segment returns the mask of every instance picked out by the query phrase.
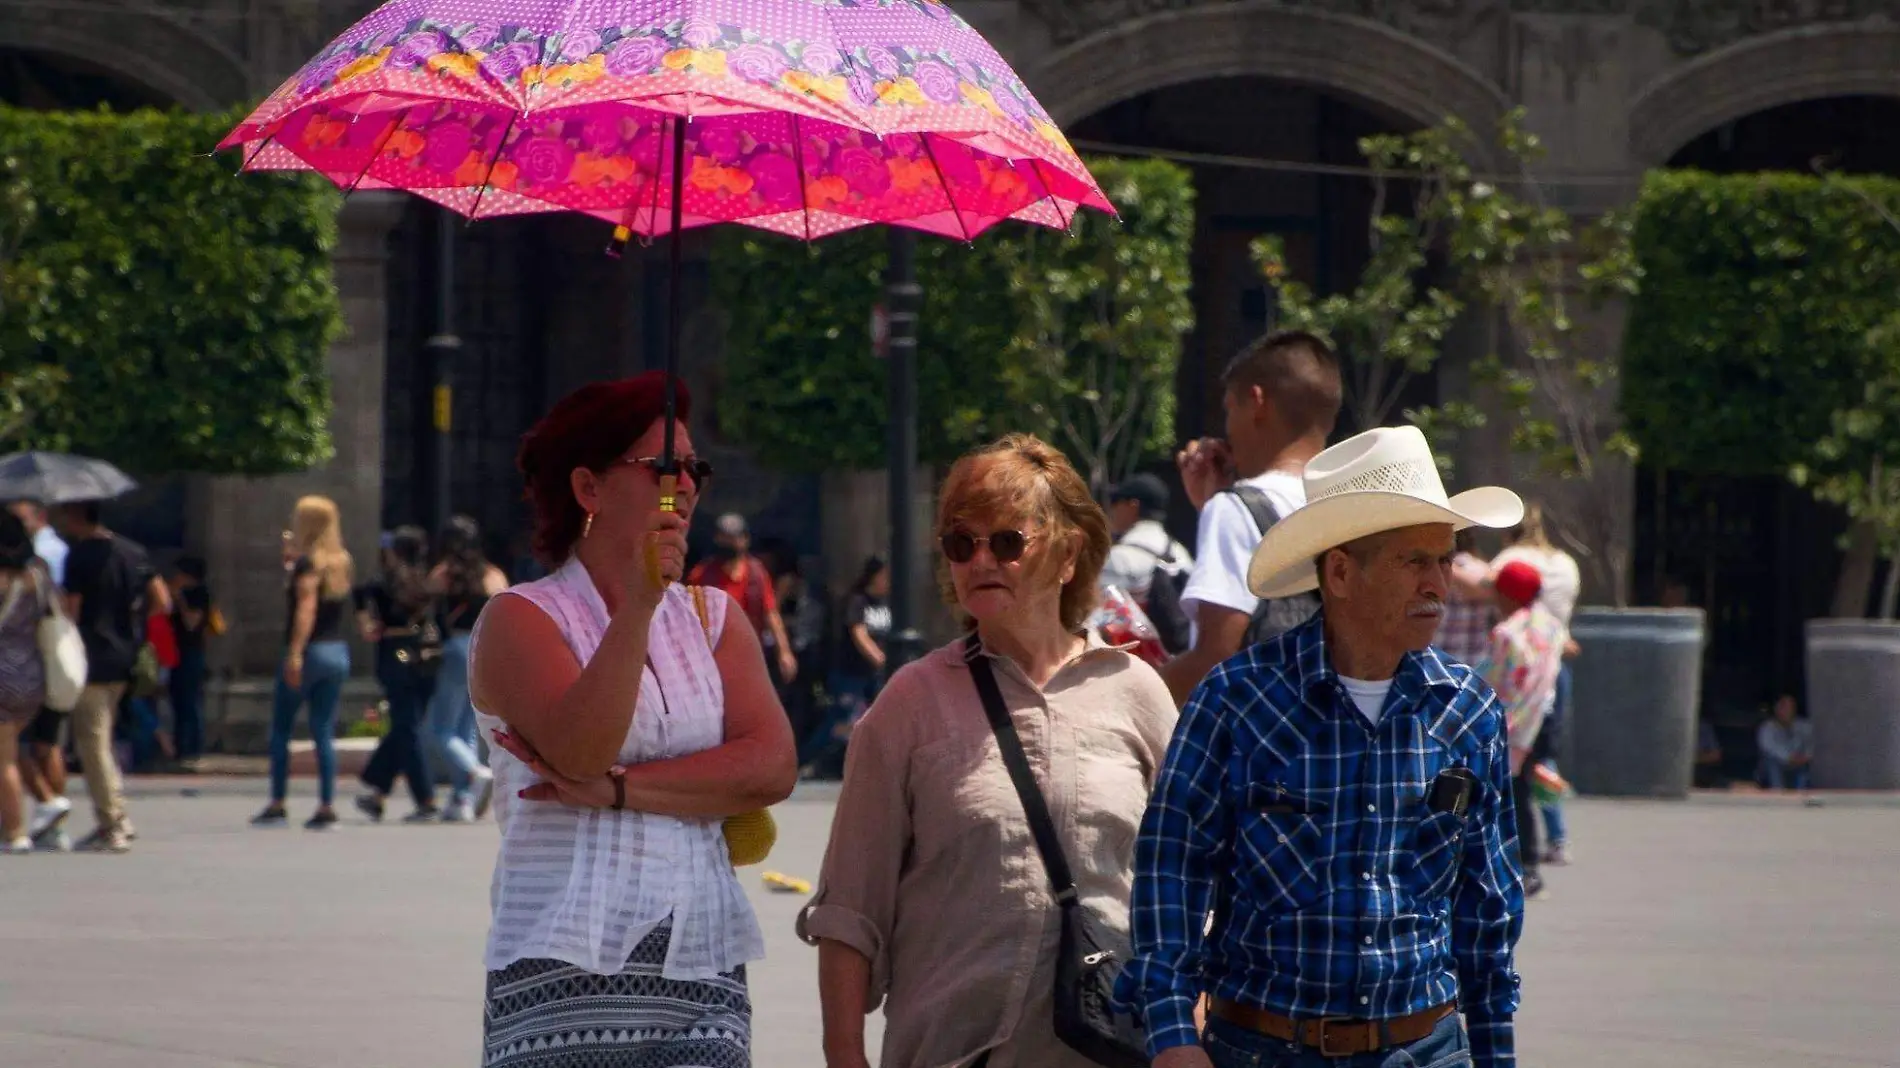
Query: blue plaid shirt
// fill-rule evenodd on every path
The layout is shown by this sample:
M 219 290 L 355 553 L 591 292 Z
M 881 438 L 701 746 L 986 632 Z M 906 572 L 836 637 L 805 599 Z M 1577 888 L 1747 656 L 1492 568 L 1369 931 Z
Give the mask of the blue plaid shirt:
M 1147 1021 L 1150 1054 L 1198 1041 L 1192 1011 L 1202 991 L 1294 1018 L 1395 1018 L 1457 1000 L 1464 1012 L 1477 1068 L 1507 1068 L 1515 1064 L 1512 1022 L 1519 998 L 1512 953 L 1521 929 L 1523 899 L 1503 716 L 1491 690 L 1471 670 L 1430 649 L 1404 656 L 1375 729 L 1358 711 L 1328 662 L 1320 616 L 1225 662 L 1197 687 L 1177 727 L 1139 833 L 1131 908 L 1132 960 L 1118 982 L 1117 1000 Z M 1435 775 L 1455 765 L 1471 768 L 1481 783 L 1465 816 L 1427 811 L 1423 798 Z

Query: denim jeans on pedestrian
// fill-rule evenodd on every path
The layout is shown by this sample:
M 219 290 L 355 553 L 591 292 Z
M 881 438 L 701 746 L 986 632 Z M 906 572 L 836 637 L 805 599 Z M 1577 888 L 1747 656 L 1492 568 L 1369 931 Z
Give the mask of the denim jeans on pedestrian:
M 162 724 L 156 697 L 132 696 L 126 699 L 125 717 L 121 720 L 125 725 L 131 749 L 130 771 L 142 772 L 150 770 L 163 754 L 158 739 Z
M 333 804 L 336 768 L 334 734 L 343 685 L 351 669 L 348 645 L 342 641 L 318 641 L 306 646 L 300 686 L 290 687 L 280 670 L 275 686 L 269 744 L 272 803 L 281 805 L 287 796 L 291 737 L 298 711 L 307 705 L 310 733 L 315 744 L 320 781 L 320 801 L 326 806 Z
M 207 658 L 203 649 L 181 649 L 179 665 L 171 670 L 168 686 L 174 721 L 174 741 L 176 756 L 182 761 L 202 756 L 204 749 L 203 720 L 203 702 L 207 671 Z
M 1343 1057 L 1326 1057 L 1318 1050 L 1262 1035 L 1218 1019 L 1210 1018 L 1201 1044 L 1215 1068 L 1464 1068 L 1472 1064 L 1469 1043 L 1460 1018 L 1455 1012 L 1441 1020 L 1430 1035 L 1414 1043 L 1377 1052 Z
M 867 710 L 879 687 L 879 680 L 875 677 L 834 671 L 826 683 L 831 702 L 819 715 L 810 732 L 800 743 L 797 758 L 800 767 L 814 764 L 822 760 L 834 762 L 847 743 L 838 736 L 840 729 L 857 721 Z
M 362 773 L 362 781 L 382 796 L 391 793 L 396 775 L 404 776 L 417 808 L 425 811 L 434 807 L 434 780 L 426 755 L 423 722 L 433 690 L 433 678 L 416 667 L 413 659 L 407 663 L 397 657 L 398 652 L 406 650 L 414 655 L 415 643 L 387 639 L 378 644 L 378 678 L 388 703 L 389 727 Z
M 470 634 L 459 633 L 448 637 L 444 643 L 427 715 L 429 731 L 435 744 L 435 751 L 443 760 L 453 792 L 453 800 L 458 802 L 469 799 L 473 778 L 483 766 L 477 749 L 475 714 L 469 696 Z
M 1804 791 L 1810 789 L 1811 765 L 1804 765 L 1797 767 L 1782 763 L 1771 758 L 1762 757 L 1760 769 L 1760 778 L 1763 785 L 1771 790 Z
M 1568 715 L 1572 702 L 1572 672 L 1569 663 L 1565 661 L 1558 675 L 1552 712 L 1543 729 L 1552 736 L 1549 744 L 1550 756 L 1540 763 L 1557 772 L 1557 761 L 1563 743 L 1567 738 Z M 1567 843 L 1566 826 L 1561 799 L 1539 805 L 1548 847 L 1554 848 Z
M 1548 849 L 1554 849 L 1567 843 L 1567 834 L 1562 802 L 1559 800 L 1539 805 L 1540 811 L 1543 821 L 1545 836 Z M 1543 766 L 1554 772 L 1559 772 L 1557 763 L 1553 758 L 1542 762 Z

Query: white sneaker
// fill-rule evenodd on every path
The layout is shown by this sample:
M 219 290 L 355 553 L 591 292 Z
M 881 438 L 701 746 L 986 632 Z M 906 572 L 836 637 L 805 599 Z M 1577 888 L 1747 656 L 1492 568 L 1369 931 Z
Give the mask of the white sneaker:
M 20 836 L 0 846 L 0 854 L 27 854 L 33 852 L 33 843 L 31 838 L 26 836 Z
M 27 832 L 27 838 L 36 839 L 60 824 L 72 810 L 72 803 L 67 797 L 59 796 L 50 801 L 37 804 Z
M 1571 854 L 1566 843 L 1558 843 L 1545 850 L 1541 858 L 1541 862 L 1546 865 L 1557 866 L 1568 866 L 1572 860 Z
M 494 774 L 490 769 L 482 768 L 473 775 L 471 787 L 474 795 L 472 814 L 474 819 L 479 820 L 485 816 L 492 802 L 495 786 Z
M 69 834 L 63 829 L 57 828 L 44 833 L 33 840 L 36 850 L 45 852 L 70 853 L 74 851 L 74 844 Z
M 452 823 L 472 822 L 477 818 L 475 812 L 473 803 L 469 800 L 463 799 L 452 803 L 445 808 L 440 818 L 441 822 Z

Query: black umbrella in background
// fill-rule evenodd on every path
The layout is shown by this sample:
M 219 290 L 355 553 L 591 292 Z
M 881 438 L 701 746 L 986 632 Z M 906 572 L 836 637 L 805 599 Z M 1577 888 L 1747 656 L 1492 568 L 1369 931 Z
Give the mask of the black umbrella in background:
M 49 505 L 117 498 L 137 488 L 137 483 L 115 466 L 105 461 L 88 457 L 41 451 L 26 451 L 0 458 L 0 500 L 30 499 Z

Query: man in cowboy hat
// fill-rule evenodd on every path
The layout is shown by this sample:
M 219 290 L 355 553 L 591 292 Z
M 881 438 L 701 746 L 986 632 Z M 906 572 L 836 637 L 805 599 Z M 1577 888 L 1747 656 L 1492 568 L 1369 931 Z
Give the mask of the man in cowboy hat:
M 1447 498 L 1423 434 L 1405 426 L 1372 430 L 1319 453 L 1303 470 L 1306 504 L 1272 527 L 1250 561 L 1248 586 L 1263 599 L 1319 588 L 1322 610 L 1306 623 L 1244 651 L 1216 668 L 1191 696 L 1156 784 L 1136 849 L 1131 962 L 1118 983 L 1117 998 L 1143 1018 L 1156 1068 L 1217 1068 L 1268 1061 L 1283 1068 L 1384 1062 L 1402 1049 L 1414 1064 L 1446 1063 L 1468 1048 L 1476 1068 L 1511 1067 L 1518 980 L 1512 961 L 1523 911 L 1506 724 L 1491 690 L 1472 671 L 1429 648 L 1444 605 L 1456 529 L 1509 527 L 1523 514 L 1516 494 L 1490 486 Z M 1198 1035 L 1193 1013 L 1201 995 L 1208 995 L 1206 1032 Z

